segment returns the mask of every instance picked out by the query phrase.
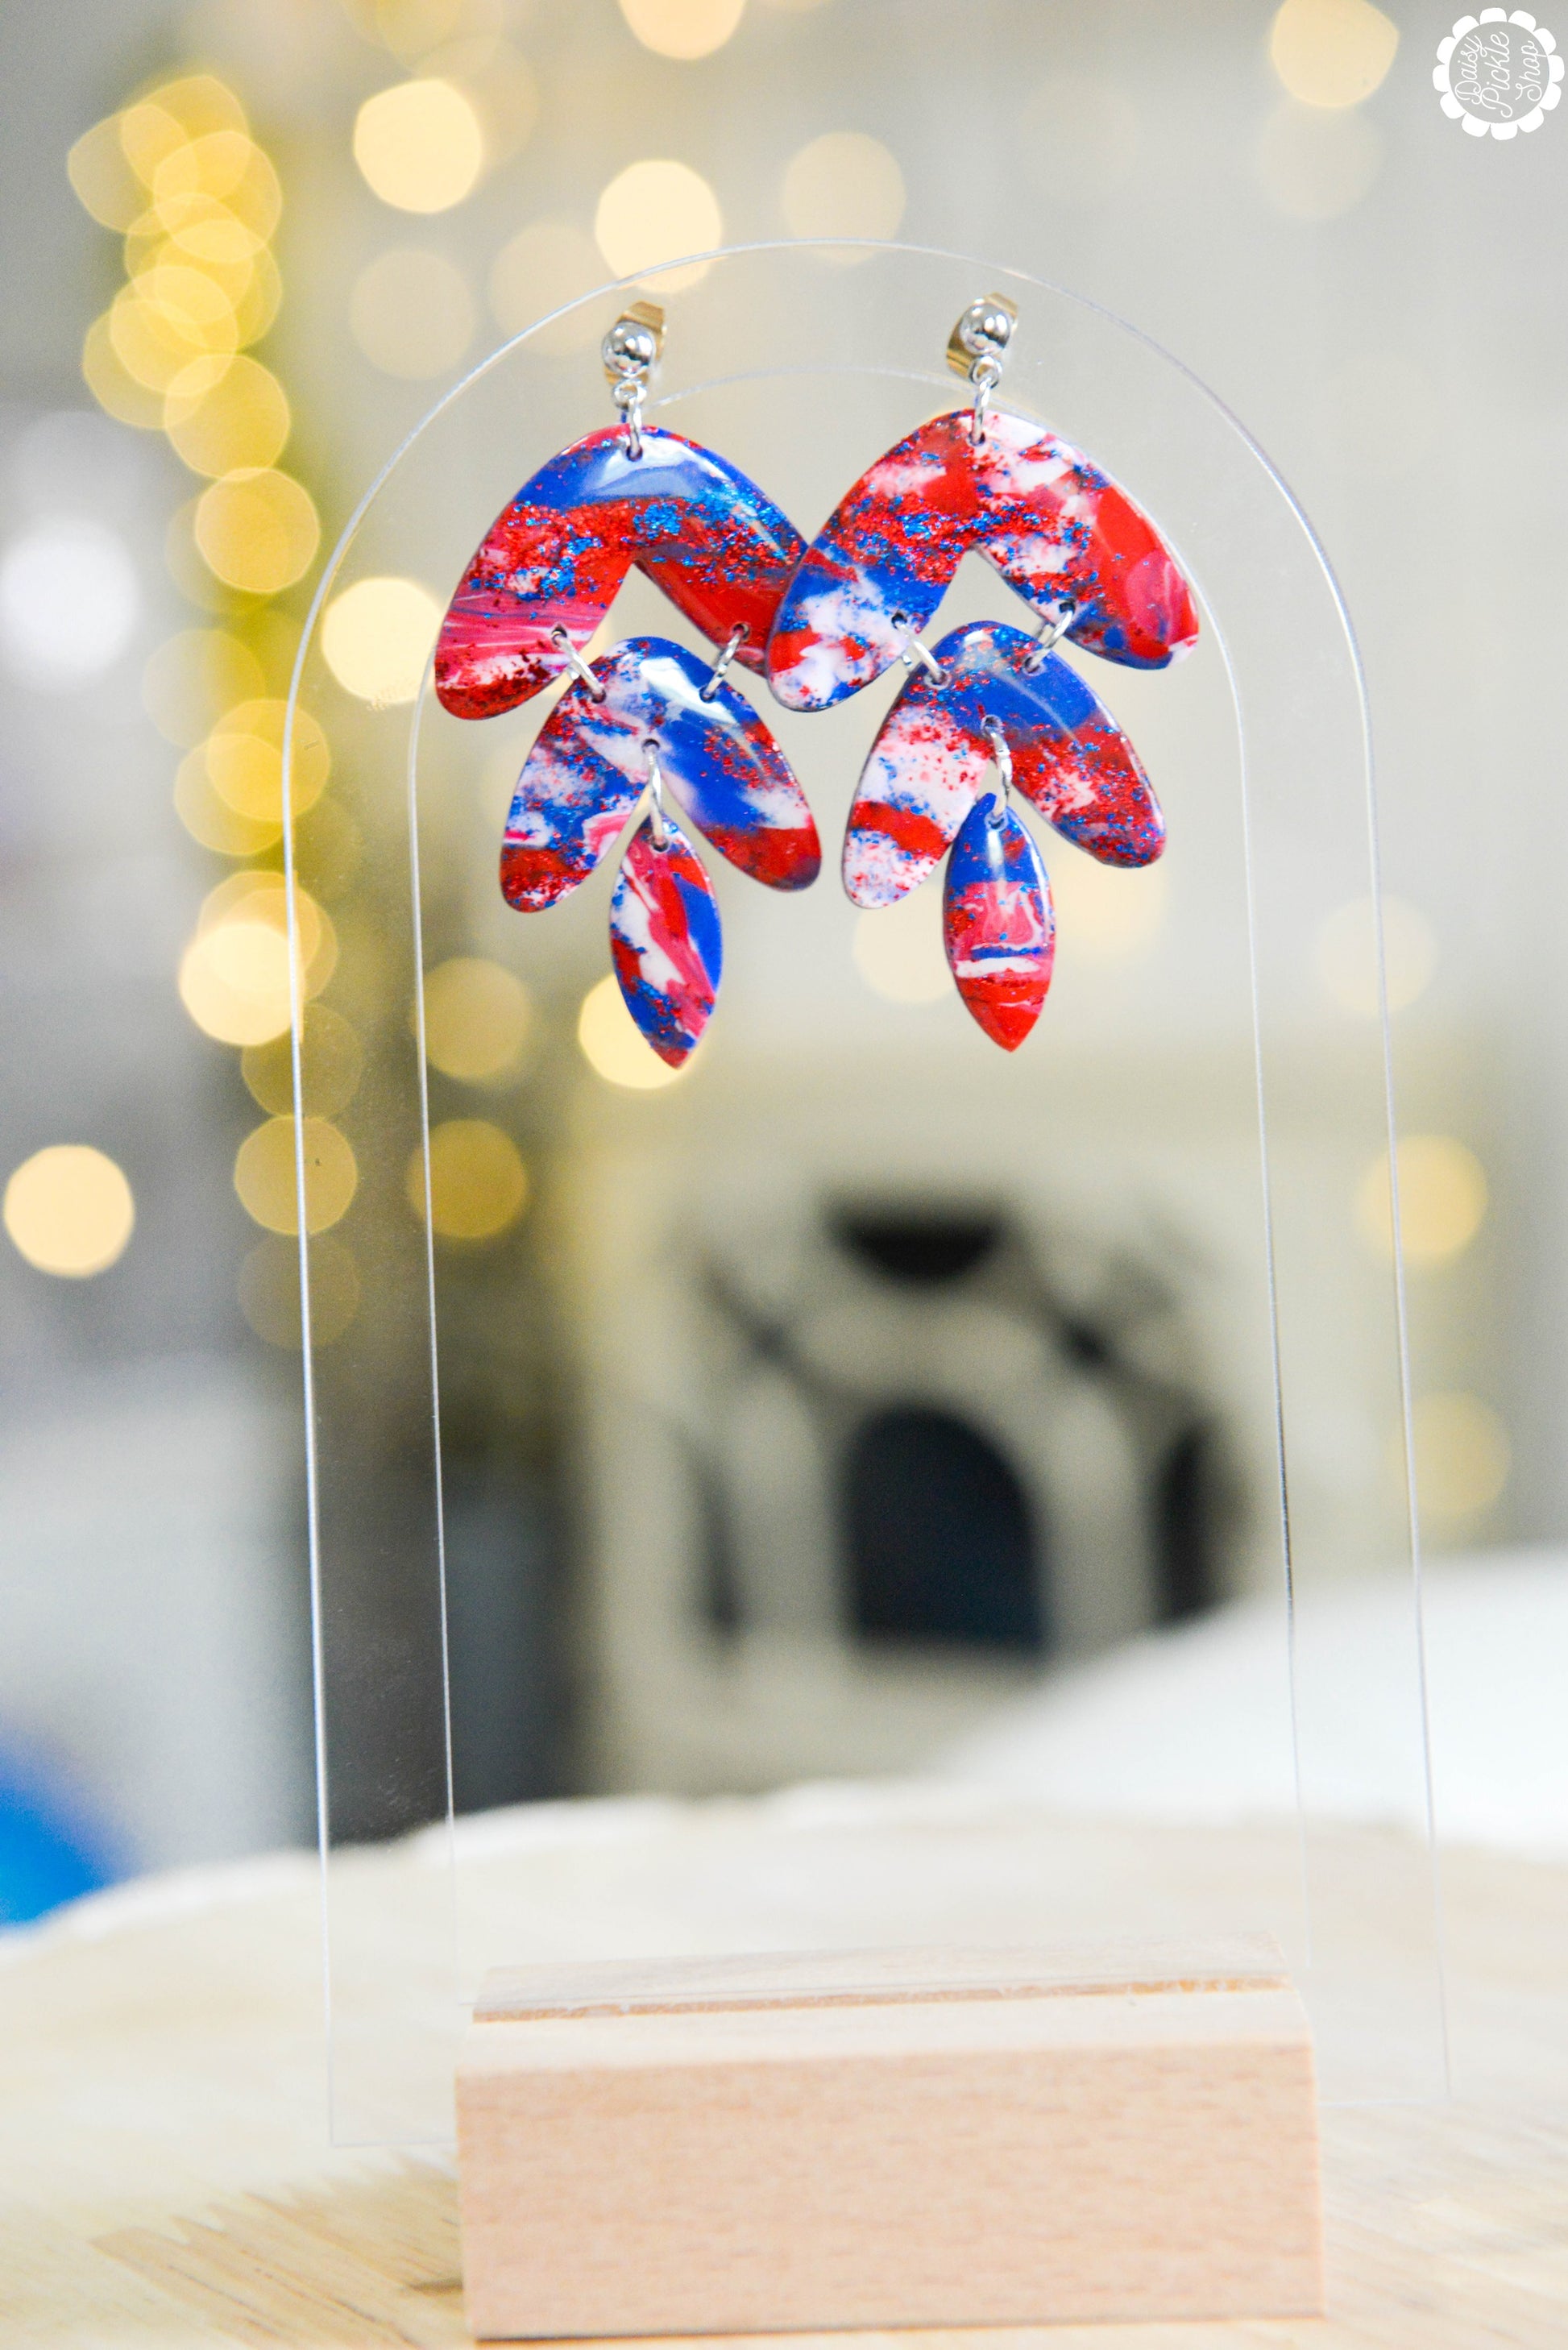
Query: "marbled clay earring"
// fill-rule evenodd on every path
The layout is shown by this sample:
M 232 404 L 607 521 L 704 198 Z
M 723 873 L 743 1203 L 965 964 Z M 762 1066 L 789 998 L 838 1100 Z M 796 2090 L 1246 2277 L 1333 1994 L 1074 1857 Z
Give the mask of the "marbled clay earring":
M 544 724 L 520 774 L 500 853 L 502 893 L 520 911 L 556 905 L 589 876 L 643 805 L 623 858 L 609 911 L 613 964 L 629 1012 L 651 1047 L 673 1066 L 689 1056 L 713 1011 L 722 962 L 719 910 L 706 873 L 663 793 L 728 861 L 771 887 L 796 890 L 815 879 L 821 863 L 817 829 L 798 784 L 761 717 L 727 680 L 732 665 L 761 672 L 774 613 L 804 546 L 792 524 L 743 473 L 696 442 L 642 421 L 642 408 L 662 344 L 663 312 L 639 302 L 615 322 L 601 348 L 620 420 L 568 446 L 529 480 L 496 520 L 463 574 L 444 618 L 434 655 L 436 695 L 452 715 L 481 720 L 511 710 L 569 672 L 573 681 Z M 591 662 L 584 651 L 634 564 L 718 650 L 711 662 L 666 638 L 632 638 Z
M 1189 586 L 1151 521 L 1078 450 L 1038 422 L 990 405 L 1017 317 L 1012 304 L 994 294 L 971 305 L 952 331 L 947 359 L 974 387 L 971 407 L 931 419 L 880 458 L 848 493 L 802 558 L 780 603 L 766 655 L 773 693 L 790 709 L 822 710 L 867 686 L 897 660 L 912 672 L 879 731 L 860 781 L 844 846 L 844 886 L 857 907 L 888 907 L 924 879 L 950 849 L 944 908 L 945 949 L 961 998 L 987 1034 L 1010 1051 L 1031 1031 L 1050 984 L 1055 941 L 1049 886 L 1039 855 L 1008 800 L 1016 792 L 1065 838 L 1108 866 L 1143 867 L 1164 848 L 1164 819 L 1132 745 L 1074 668 L 1051 649 L 1062 639 L 1124 666 L 1162 668 L 1196 641 L 1199 623 Z M 977 551 L 1042 618 L 1036 635 L 995 622 L 958 629 L 931 649 L 920 641 L 964 554 Z

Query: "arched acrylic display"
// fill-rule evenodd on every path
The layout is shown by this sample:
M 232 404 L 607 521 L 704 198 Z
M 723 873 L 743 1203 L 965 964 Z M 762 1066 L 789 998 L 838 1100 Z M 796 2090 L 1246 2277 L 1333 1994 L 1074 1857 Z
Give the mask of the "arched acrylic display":
M 514 1959 L 493 1888 L 470 1898 L 471 1838 L 452 1839 L 437 1370 L 450 1448 L 470 1392 L 570 1375 L 581 1752 L 590 1784 L 711 1788 L 914 1765 L 894 1666 L 867 1668 L 821 1752 L 800 1743 L 800 1679 L 842 1638 L 821 1578 L 837 1537 L 805 1525 L 835 1489 L 805 1466 L 760 1552 L 737 1535 L 742 1590 L 702 1587 L 679 1461 L 732 1405 L 747 1315 L 809 1286 L 809 1220 L 908 1201 L 993 1204 L 1031 1235 L 1032 1296 L 1102 1363 L 1081 1378 L 1024 1345 L 1022 1274 L 963 1307 L 917 1400 L 989 1431 L 1048 1492 L 1058 1652 L 1086 1654 L 1210 1594 L 1179 1591 L 1179 1536 L 1152 1544 L 1140 1445 L 1161 1411 L 1225 1440 L 1208 1464 L 1231 1581 L 1278 1620 L 1279 1676 L 1218 1742 L 1259 1742 L 1258 1783 L 1296 1777 L 1300 1881 L 1261 1880 L 1240 1910 L 1194 1887 L 1168 1929 L 1278 1931 L 1306 1988 L 1333 1983 L 1319 2046 L 1328 2095 L 1424 2095 L 1440 2083 L 1440 2008 L 1429 1859 L 1422 1835 L 1391 1839 L 1380 1867 L 1350 1882 L 1320 1816 L 1427 1819 L 1427 1767 L 1397 1269 L 1357 1229 L 1355 1203 L 1390 1151 L 1386 1019 L 1353 1020 L 1323 995 L 1314 961 L 1325 925 L 1377 896 L 1363 681 L 1338 589 L 1305 521 L 1266 460 L 1210 391 L 1161 349 L 1091 302 L 988 264 L 901 246 L 781 244 L 722 252 L 666 277 L 667 343 L 647 414 L 718 450 L 765 487 L 809 538 L 874 455 L 965 394 L 942 364 L 953 319 L 994 286 L 1020 312 L 998 402 L 1064 432 L 1153 515 L 1197 587 L 1204 629 L 1187 661 L 1147 675 L 1073 656 L 1137 744 L 1165 804 L 1171 846 L 1153 876 L 1083 876 L 1078 851 L 1042 837 L 1060 904 L 1056 980 L 1035 1034 L 1015 1057 L 996 1052 L 951 999 L 924 1002 L 931 939 L 858 931 L 834 869 L 857 775 L 902 671 L 823 714 L 789 712 L 742 679 L 802 779 L 823 834 L 824 878 L 795 899 L 718 874 L 727 971 L 709 1038 L 679 1084 L 648 1091 L 607 1085 L 577 1051 L 576 1005 L 608 969 L 604 921 L 614 858 L 564 907 L 520 919 L 500 901 L 494 865 L 508 785 L 553 696 L 479 725 L 450 718 L 410 676 L 396 630 L 442 607 L 493 515 L 547 456 L 612 415 L 597 346 L 632 289 L 605 287 L 506 344 L 431 411 L 361 504 L 320 580 L 293 689 L 333 745 L 332 817 L 290 827 L 290 871 L 335 921 L 337 962 L 319 996 L 359 1032 L 365 1074 L 330 1116 L 355 1155 L 359 1184 L 348 1217 L 305 1243 L 310 1522 L 335 2136 L 378 2143 L 449 2136 L 454 2029 L 480 1970 Z M 426 1070 L 421 971 L 463 954 L 514 969 L 536 1003 L 535 1067 L 512 1096 Z M 533 1178 L 534 1274 L 472 1240 L 429 1241 L 429 1134 L 467 1120 L 508 1129 Z M 354 1846 L 403 1829 L 421 1888 L 396 1949 L 360 1932 Z M 1345 1578 L 1376 1575 L 1403 1597 L 1376 1616 L 1376 1664 L 1317 1637 L 1316 1613 Z M 967 557 L 931 634 L 969 619 L 1031 620 L 994 572 Z M 979 1690 L 1023 1689 L 1017 1667 L 930 1681 L 932 1742 L 975 1727 Z M 637 574 L 613 608 L 608 631 L 701 641 Z M 871 1295 L 852 1342 L 884 1363 L 910 1359 L 899 1295 Z M 1426 2010 L 1393 2009 L 1377 1951 L 1428 1950 Z M 1053 1913 L 1064 1936 L 1098 1929 L 1092 1873 Z M 743 1684 L 763 1762 L 742 1770 L 726 1740 Z M 317 1097 L 303 1055 L 301 1201 Z M 820 1367 L 832 1333 L 820 1316 L 789 1340 Z M 715 1266 L 742 1299 L 715 1337 Z M 1162 1509 L 1194 1507 L 1169 1452 Z M 1200 1764 L 1172 1772 L 1202 1812 Z

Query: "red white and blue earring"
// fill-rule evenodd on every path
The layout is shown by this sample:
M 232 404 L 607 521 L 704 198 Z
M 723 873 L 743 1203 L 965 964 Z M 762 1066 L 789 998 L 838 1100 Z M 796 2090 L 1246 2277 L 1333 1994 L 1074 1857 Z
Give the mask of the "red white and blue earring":
M 1164 818 L 1132 745 L 1075 669 L 1052 650 L 1061 638 L 1124 666 L 1162 668 L 1195 642 L 1199 624 L 1190 588 L 1154 525 L 1084 453 L 1037 422 L 990 406 L 1017 312 L 1002 296 L 975 302 L 955 326 L 947 358 L 974 388 L 971 407 L 931 419 L 888 452 L 851 489 L 797 566 L 778 608 L 767 650 L 768 681 L 786 708 L 820 711 L 858 691 L 899 660 L 912 672 L 876 738 L 850 816 L 842 868 L 847 895 L 863 909 L 890 905 L 924 879 L 950 848 L 943 920 L 947 953 L 962 999 L 989 1035 L 1011 1051 L 1030 1033 L 1050 984 L 1054 940 L 1049 886 L 1036 849 L 1008 803 L 1014 790 L 1068 840 L 1109 866 L 1146 866 L 1164 848 Z M 931 650 L 920 640 L 963 556 L 977 551 L 1042 616 L 1038 634 L 989 622 L 956 630 Z M 991 766 L 998 787 L 981 794 Z
M 644 802 L 612 895 L 610 927 L 613 964 L 629 1011 L 652 1048 L 672 1066 L 686 1060 L 711 1015 L 722 965 L 719 911 L 704 868 L 663 797 L 666 785 L 688 819 L 734 866 L 774 888 L 795 890 L 814 881 L 822 861 L 816 828 L 799 785 L 761 717 L 727 680 L 732 666 L 761 671 L 773 616 L 804 546 L 792 524 L 743 473 L 696 442 L 642 421 L 642 408 L 662 344 L 662 312 L 640 302 L 615 323 L 602 348 L 620 421 L 570 445 L 529 480 L 499 516 L 464 572 L 443 620 L 434 660 L 437 697 L 454 716 L 482 719 L 512 709 L 567 673 L 573 676 L 524 764 L 501 847 L 501 889 L 514 908 L 535 912 L 557 903 L 591 874 Z M 630 639 L 590 663 L 584 650 L 635 564 L 718 649 L 712 662 L 664 638 Z

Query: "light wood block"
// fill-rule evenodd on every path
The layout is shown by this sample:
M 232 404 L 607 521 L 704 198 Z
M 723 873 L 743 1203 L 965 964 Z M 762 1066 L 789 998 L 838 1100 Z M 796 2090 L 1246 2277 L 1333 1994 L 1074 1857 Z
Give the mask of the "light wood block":
M 1245 1939 L 1196 1948 L 1150 1944 L 1041 1952 L 917 1950 L 514 1969 L 489 1977 L 465 2042 L 458 2082 L 461 2200 L 469 2320 L 481 2340 L 1314 2314 L 1324 2304 L 1314 2058 L 1305 2014 L 1272 1943 Z

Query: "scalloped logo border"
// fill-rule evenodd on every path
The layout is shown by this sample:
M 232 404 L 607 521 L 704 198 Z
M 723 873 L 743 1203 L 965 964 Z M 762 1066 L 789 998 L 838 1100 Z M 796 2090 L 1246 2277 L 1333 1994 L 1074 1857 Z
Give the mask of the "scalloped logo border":
M 1477 15 L 1462 16 L 1438 47 L 1433 79 L 1443 112 L 1471 136 L 1506 140 L 1537 130 L 1559 103 L 1565 68 L 1552 35 L 1525 11 L 1490 7 Z M 1502 107 L 1524 105 L 1534 88 L 1540 91 L 1536 102 L 1527 111 L 1503 115 Z M 1487 35 L 1488 26 L 1518 28 L 1509 36 Z M 1512 69 L 1517 62 L 1526 67 L 1521 87 Z

